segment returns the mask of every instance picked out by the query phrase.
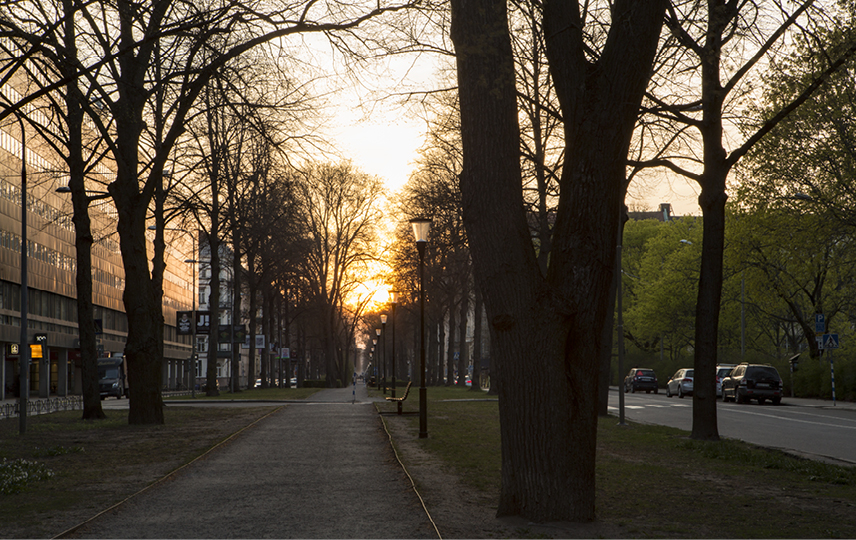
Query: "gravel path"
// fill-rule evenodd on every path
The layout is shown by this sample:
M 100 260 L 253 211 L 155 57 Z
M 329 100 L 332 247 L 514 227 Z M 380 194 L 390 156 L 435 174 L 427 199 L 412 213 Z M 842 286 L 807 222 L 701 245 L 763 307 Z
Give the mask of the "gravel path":
M 234 439 L 183 470 L 175 478 L 138 495 L 114 511 L 103 515 L 72 535 L 83 538 L 438 538 L 436 533 L 409 481 L 396 460 L 377 414 L 362 385 L 358 385 L 354 404 L 353 388 L 325 390 L 316 394 L 304 404 L 290 404 L 267 417 Z

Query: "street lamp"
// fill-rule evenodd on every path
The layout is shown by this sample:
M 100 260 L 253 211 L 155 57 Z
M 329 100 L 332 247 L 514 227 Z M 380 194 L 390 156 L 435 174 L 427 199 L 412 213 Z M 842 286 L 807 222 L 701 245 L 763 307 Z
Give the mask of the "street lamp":
M 28 376 L 30 357 L 30 352 L 28 340 L 28 277 L 27 254 L 28 249 L 27 230 L 27 181 L 26 158 L 26 138 L 23 120 L 18 116 L 21 132 L 21 143 L 22 147 L 21 164 L 21 254 L 20 267 L 21 271 L 20 280 L 20 332 L 19 355 L 19 432 L 22 436 L 26 432 L 27 418 L 27 404 L 29 391 Z
M 196 287 L 196 268 L 199 261 L 196 258 L 196 241 L 194 237 L 194 257 L 191 259 L 187 259 L 183 262 L 192 264 L 192 283 L 193 299 L 192 308 L 193 314 L 192 334 L 191 363 L 188 370 L 188 382 L 191 388 L 192 396 L 195 400 L 195 386 L 196 374 L 197 354 L 196 331 L 197 327 L 196 316 L 196 298 L 197 294 Z
M 376 375 L 375 380 L 376 388 L 379 388 L 381 372 L 380 367 L 380 359 L 378 353 L 378 360 L 375 367 Z M 372 357 L 374 354 L 374 352 L 377 345 L 377 339 L 373 339 L 372 342 L 373 345 L 371 349 Z
M 420 307 L 420 387 L 419 395 L 420 423 L 419 438 L 427 438 L 427 400 L 426 377 L 425 322 L 424 262 L 425 250 L 432 220 L 428 218 L 415 218 L 410 220 L 413 230 L 419 257 Z
M 392 376 L 391 397 L 396 398 L 396 366 L 395 343 L 395 316 L 396 306 L 398 302 L 398 291 L 389 291 L 390 301 L 392 305 L 392 357 L 391 361 L 392 365 Z
M 384 331 L 380 328 L 376 328 L 376 334 L 379 340 L 383 334 L 381 365 L 382 367 L 382 376 L 381 380 L 382 384 L 382 389 L 384 396 L 386 393 L 386 382 L 385 378 L 387 373 L 386 352 L 385 325 L 386 319 L 386 315 L 381 315 L 382 323 L 383 328 L 384 326 Z

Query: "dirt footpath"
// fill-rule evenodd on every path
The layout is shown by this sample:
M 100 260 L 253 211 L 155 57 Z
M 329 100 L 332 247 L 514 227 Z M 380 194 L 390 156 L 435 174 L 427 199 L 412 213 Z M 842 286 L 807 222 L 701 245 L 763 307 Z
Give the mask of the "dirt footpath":
M 437 538 L 437 534 L 409 481 L 396 460 L 375 409 L 365 397 L 365 390 L 357 386 L 357 404 L 351 388 L 321 391 L 305 404 L 290 404 L 258 423 L 235 439 L 183 470 L 173 479 L 144 492 L 112 512 L 100 517 L 74 533 L 73 537 L 90 538 Z

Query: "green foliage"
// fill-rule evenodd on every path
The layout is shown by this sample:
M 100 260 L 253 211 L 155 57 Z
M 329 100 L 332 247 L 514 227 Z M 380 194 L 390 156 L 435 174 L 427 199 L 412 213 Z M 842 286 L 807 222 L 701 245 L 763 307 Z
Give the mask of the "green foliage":
M 662 384 L 678 369 L 692 364 L 696 301 L 702 240 L 701 218 L 686 217 L 667 222 L 652 220 L 630 221 L 625 225 L 622 253 L 626 350 L 626 367 L 641 366 L 653 368 Z M 617 380 L 621 381 L 626 373 L 620 373 Z
M 21 492 L 31 483 L 49 479 L 54 476 L 54 472 L 49 469 L 43 464 L 23 459 L 17 459 L 8 461 L 4 458 L 0 463 L 0 494 L 7 495 Z

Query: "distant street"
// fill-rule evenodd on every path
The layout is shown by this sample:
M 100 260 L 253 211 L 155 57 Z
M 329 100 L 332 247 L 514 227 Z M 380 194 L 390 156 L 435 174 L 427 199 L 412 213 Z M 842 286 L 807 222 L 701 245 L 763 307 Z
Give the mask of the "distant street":
M 717 407 L 718 429 L 721 437 L 737 439 L 762 446 L 782 449 L 816 458 L 822 458 L 842 464 L 856 465 L 856 406 L 851 403 L 840 403 L 834 408 L 831 402 L 795 399 L 784 397 L 782 405 L 776 406 L 766 403 L 761 407 L 754 401 L 749 404 L 724 403 L 720 400 Z M 670 426 L 686 430 L 692 430 L 692 398 L 667 398 L 663 392 L 658 394 L 630 393 L 625 394 L 625 418 L 631 421 Z M 613 387 L 609 400 L 610 413 L 618 415 L 619 395 Z

